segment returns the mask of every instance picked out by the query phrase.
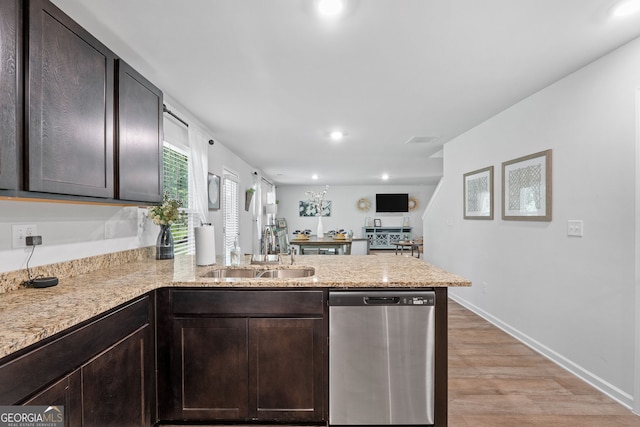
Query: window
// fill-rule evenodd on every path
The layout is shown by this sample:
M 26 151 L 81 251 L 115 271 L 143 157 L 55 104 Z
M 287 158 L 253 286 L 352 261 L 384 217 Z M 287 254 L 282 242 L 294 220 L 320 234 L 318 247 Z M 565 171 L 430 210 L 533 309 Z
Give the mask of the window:
M 174 254 L 190 254 L 194 253 L 194 237 L 193 233 L 194 217 L 194 211 L 190 208 L 192 205 L 190 198 L 189 179 L 189 154 L 183 150 L 165 141 L 163 149 L 163 183 L 164 191 L 168 193 L 170 197 L 183 201 L 182 211 L 186 213 L 186 222 L 173 224 L 171 228 L 174 240 Z
M 223 178 L 223 204 L 224 226 L 224 249 L 225 257 L 230 251 L 233 248 L 236 237 L 239 236 L 239 207 L 238 184 L 238 176 L 231 172 L 225 170 Z

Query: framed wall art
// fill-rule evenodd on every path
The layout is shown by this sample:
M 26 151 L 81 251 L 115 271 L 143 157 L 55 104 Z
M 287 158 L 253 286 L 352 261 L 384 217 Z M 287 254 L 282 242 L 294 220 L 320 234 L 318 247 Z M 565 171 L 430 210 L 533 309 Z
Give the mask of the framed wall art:
M 507 220 L 551 221 L 552 217 L 552 149 L 540 152 L 502 163 L 502 219 Z
M 211 210 L 220 209 L 220 177 L 217 175 L 209 173 L 208 176 L 208 208 Z
M 493 180 L 494 166 L 484 168 L 470 172 L 463 175 L 463 193 L 464 219 L 478 219 L 493 220 L 494 214 L 494 189 Z
M 304 217 L 326 216 L 325 217 L 331 216 L 331 201 L 323 200 L 321 211 L 319 216 L 318 207 L 314 202 L 307 200 L 303 201 L 299 201 L 299 216 Z

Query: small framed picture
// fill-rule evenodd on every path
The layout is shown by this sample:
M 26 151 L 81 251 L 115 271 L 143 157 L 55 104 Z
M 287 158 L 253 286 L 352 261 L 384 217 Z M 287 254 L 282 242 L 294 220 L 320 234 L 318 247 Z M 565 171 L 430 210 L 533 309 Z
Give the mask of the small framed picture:
M 552 149 L 540 152 L 502 163 L 502 220 L 552 221 Z
M 381 219 L 377 219 L 377 218 L 373 220 L 374 222 L 374 227 L 381 227 Z
M 280 228 L 284 228 L 288 225 L 287 224 L 285 219 L 278 219 L 276 220 L 277 224 L 277 227 Z
M 209 173 L 208 176 L 208 209 L 213 210 L 220 209 L 220 177 L 217 175 Z
M 494 193 L 493 188 L 493 174 L 494 168 L 492 166 L 470 172 L 463 175 L 463 193 L 464 219 L 480 219 L 493 220 Z

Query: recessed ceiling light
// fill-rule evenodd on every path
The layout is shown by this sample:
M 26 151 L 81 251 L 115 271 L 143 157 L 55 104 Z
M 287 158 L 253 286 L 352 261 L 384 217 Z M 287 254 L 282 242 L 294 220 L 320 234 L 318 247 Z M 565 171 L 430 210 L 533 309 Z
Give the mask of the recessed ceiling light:
M 387 180 L 389 179 L 389 175 L 386 173 L 385 173 L 381 176 L 382 180 Z
M 619 3 L 613 10 L 612 15 L 617 18 L 621 18 L 640 12 L 640 0 L 627 0 Z
M 345 135 L 346 134 L 342 131 L 338 130 L 333 130 L 335 131 L 330 132 L 329 137 L 334 141 L 339 141 L 343 139 Z
M 313 176 L 312 174 L 312 179 L 314 180 L 318 180 L 319 178 L 320 177 L 316 174 L 314 174 Z
M 317 10 L 322 16 L 330 18 L 339 16 L 343 12 L 344 8 L 344 4 L 343 0 L 318 0 L 316 4 Z

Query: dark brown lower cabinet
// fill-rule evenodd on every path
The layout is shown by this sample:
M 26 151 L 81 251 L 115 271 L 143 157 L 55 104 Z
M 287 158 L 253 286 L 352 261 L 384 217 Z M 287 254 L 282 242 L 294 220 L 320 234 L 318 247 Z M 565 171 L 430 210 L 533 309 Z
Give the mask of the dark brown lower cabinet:
M 81 368 L 82 427 L 142 427 L 152 425 L 151 418 L 151 394 L 155 391 L 148 388 L 152 381 L 153 372 L 149 368 L 147 354 L 152 351 L 150 338 L 150 326 L 145 326 L 98 356 Z
M 167 420 L 210 421 L 222 421 L 323 422 L 326 418 L 326 351 L 327 343 L 322 291 L 295 295 L 297 291 L 274 292 L 236 291 L 217 291 L 199 290 L 173 297 L 173 309 L 190 311 L 189 316 L 178 312 L 172 317 L 169 371 L 171 398 L 162 398 L 163 391 L 159 390 L 160 405 L 167 401 L 174 406 L 162 412 Z M 209 302 L 211 307 L 221 303 L 224 313 L 212 310 L 203 317 L 204 302 Z M 309 305 L 296 307 L 294 300 Z M 187 303 L 190 298 L 198 299 L 192 304 Z
M 149 427 L 155 423 L 155 363 L 153 310 L 152 297 L 146 296 L 113 310 L 70 331 L 61 333 L 32 348 L 0 360 L 0 405 L 63 405 L 65 412 L 65 425 L 69 427 Z
M 52 405 L 59 406 L 64 406 L 65 420 L 65 427 L 82 426 L 82 399 L 80 393 L 76 392 L 81 389 L 81 372 L 78 370 L 51 385 L 23 403 L 23 405 L 27 405 L 48 406 Z
M 145 352 L 149 343 L 148 337 L 150 327 L 146 326 L 91 360 L 87 364 L 46 388 L 22 404 L 27 405 L 64 405 L 66 426 L 104 427 L 151 426 L 149 409 L 148 394 L 144 384 L 151 381 L 150 373 L 145 368 Z
M 173 359 L 179 364 L 172 373 L 174 393 L 180 400 L 177 418 L 192 420 L 223 419 L 236 420 L 246 418 L 248 413 L 247 330 L 247 319 L 228 319 L 208 318 L 206 319 L 176 319 L 174 323 L 174 338 L 173 342 L 177 344 L 173 350 Z
M 326 340 L 322 339 L 322 319 L 296 318 L 258 318 L 249 320 L 249 417 L 268 420 L 297 421 L 323 421 L 321 407 L 324 389 L 318 385 L 323 384 L 323 344 L 326 348 Z

